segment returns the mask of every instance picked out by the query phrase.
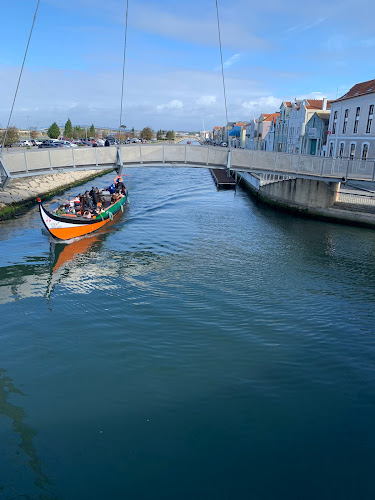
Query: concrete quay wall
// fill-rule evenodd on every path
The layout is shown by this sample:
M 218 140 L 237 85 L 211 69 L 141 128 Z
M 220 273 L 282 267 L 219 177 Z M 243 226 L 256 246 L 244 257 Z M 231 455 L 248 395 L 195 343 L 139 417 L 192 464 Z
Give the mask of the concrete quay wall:
M 5 190 L 0 190 L 0 220 L 10 219 L 17 214 L 24 212 L 35 204 L 38 197 L 46 200 L 67 189 L 84 183 L 91 179 L 101 176 L 111 171 L 111 169 L 103 171 L 104 170 L 96 171 L 71 171 L 49 175 L 21 178 L 11 180 Z
M 269 184 L 261 185 L 260 177 L 256 174 L 242 173 L 238 175 L 242 185 L 258 200 L 273 207 L 303 216 L 340 223 L 365 227 L 375 228 L 375 215 L 358 211 L 340 209 L 333 206 L 337 199 L 340 187 L 340 183 L 317 181 L 309 179 L 292 179 L 280 181 Z

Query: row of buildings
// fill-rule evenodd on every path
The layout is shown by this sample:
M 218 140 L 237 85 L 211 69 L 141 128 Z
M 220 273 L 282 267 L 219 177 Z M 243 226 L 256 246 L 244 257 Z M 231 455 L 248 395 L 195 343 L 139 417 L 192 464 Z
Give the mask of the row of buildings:
M 224 127 L 213 127 L 212 138 L 215 144 L 226 143 L 231 146 L 249 149 L 311 155 L 315 155 L 364 160 L 375 159 L 375 128 L 373 124 L 375 100 L 375 80 L 355 84 L 346 94 L 334 100 L 320 99 L 297 99 L 293 102 L 289 101 L 282 102 L 278 112 L 268 114 L 264 113 L 248 122 L 230 122 Z

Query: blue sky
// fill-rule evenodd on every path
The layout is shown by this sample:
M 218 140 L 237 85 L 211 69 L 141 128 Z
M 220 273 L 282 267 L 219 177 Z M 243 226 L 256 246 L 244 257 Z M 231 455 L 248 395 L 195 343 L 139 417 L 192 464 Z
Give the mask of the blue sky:
M 334 98 L 343 94 L 356 83 L 375 78 L 375 2 L 368 0 L 348 0 L 329 3 L 317 0 L 313 4 L 294 0 L 258 2 L 239 0 L 232 2 L 219 1 L 229 120 L 249 120 L 264 112 L 276 112 L 282 100 L 292 100 L 297 97 Z M 74 124 L 118 127 L 121 91 L 122 59 L 126 0 L 41 0 L 38 14 L 12 121 L 17 126 L 47 127 L 55 120 L 61 125 L 70 117 Z M 129 0 L 128 41 L 125 83 L 123 124 L 137 128 L 149 126 L 155 129 L 199 130 L 225 124 L 225 115 L 217 31 L 215 0 L 192 0 L 188 2 Z M 0 52 L 0 125 L 6 125 L 37 0 L 13 0 L 2 5 L 1 11 L 3 43 Z

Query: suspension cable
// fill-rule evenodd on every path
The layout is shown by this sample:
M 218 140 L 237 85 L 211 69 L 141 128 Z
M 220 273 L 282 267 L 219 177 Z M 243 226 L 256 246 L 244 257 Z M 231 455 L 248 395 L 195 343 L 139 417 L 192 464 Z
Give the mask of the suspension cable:
M 128 16 L 128 10 L 129 0 L 127 0 L 126 3 L 126 17 L 125 26 L 124 45 L 123 58 L 122 79 L 121 95 L 120 112 L 119 133 L 119 137 L 120 147 L 121 145 L 121 134 L 122 118 L 123 106 L 124 84 L 125 72 L 126 54 L 127 38 Z
M 2 144 L 1 155 L 2 155 L 4 148 L 5 143 L 7 136 L 9 126 L 13 112 L 14 107 L 21 79 L 25 62 L 33 30 L 38 10 L 40 2 L 40 0 L 38 0 L 30 32 L 22 64 L 15 93 L 10 113 Z
M 226 91 L 225 84 L 224 69 L 222 51 L 221 34 L 220 30 L 219 13 L 218 0 L 216 0 L 217 20 L 218 32 L 220 51 L 221 62 L 222 76 L 223 85 L 224 101 L 225 106 L 226 122 L 226 126 L 228 123 L 228 115 L 227 108 Z

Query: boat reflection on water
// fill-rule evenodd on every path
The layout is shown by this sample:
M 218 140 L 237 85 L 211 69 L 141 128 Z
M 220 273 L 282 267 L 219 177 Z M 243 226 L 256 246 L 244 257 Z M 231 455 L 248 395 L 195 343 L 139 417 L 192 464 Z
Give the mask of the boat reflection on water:
M 62 242 L 58 240 L 50 240 L 50 279 L 49 277 L 46 293 L 46 297 L 48 301 L 54 288 L 70 270 L 77 265 L 84 264 L 84 261 L 91 251 L 96 251 L 101 247 L 109 233 L 113 231 L 112 226 L 117 223 L 123 214 L 119 214 L 115 221 L 111 221 L 102 229 L 97 232 L 93 235 L 85 236 L 71 240 L 68 242 Z

